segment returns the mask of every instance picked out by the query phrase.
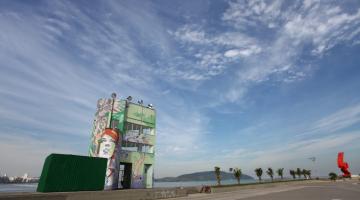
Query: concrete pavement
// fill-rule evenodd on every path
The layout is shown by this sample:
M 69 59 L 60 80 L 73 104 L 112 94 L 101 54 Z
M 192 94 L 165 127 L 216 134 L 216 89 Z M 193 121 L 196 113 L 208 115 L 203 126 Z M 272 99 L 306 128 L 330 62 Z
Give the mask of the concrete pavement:
M 271 184 L 264 187 L 257 187 L 249 188 L 239 187 L 235 190 L 224 192 L 215 193 L 207 194 L 192 194 L 186 197 L 176 198 L 171 199 L 174 200 L 236 200 L 240 199 L 253 200 L 304 200 L 360 200 L 360 183 L 357 179 L 355 180 L 339 181 L 335 182 L 327 181 L 321 181 L 303 182 L 283 184 Z
M 312 180 L 306 181 L 299 181 L 281 182 L 261 184 L 254 184 L 238 186 L 213 187 L 210 194 L 199 193 L 200 187 L 174 188 L 140 189 L 126 190 L 104 191 L 63 192 L 47 193 L 8 193 L 0 194 L 0 199 L 8 199 L 17 200 L 30 199 L 35 200 L 39 199 L 50 200 L 54 199 L 59 200 L 79 200 L 83 199 L 90 200 L 147 200 L 157 199 L 182 200 L 237 200 L 241 199 L 252 200 L 268 200 L 272 199 L 283 200 L 299 200 L 303 199 L 308 200 L 360 200 L 360 182 L 357 178 L 356 180 L 338 181 L 337 182 Z

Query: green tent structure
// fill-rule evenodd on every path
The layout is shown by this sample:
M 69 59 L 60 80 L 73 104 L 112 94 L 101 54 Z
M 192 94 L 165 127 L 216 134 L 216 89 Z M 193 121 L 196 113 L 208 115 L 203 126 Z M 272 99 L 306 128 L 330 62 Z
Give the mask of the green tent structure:
M 37 192 L 58 192 L 81 191 L 90 191 L 103 190 L 104 186 L 105 176 L 107 164 L 107 159 L 105 158 L 91 157 L 74 155 L 58 154 L 50 154 L 46 159 L 44 164 L 39 182 L 37 188 Z

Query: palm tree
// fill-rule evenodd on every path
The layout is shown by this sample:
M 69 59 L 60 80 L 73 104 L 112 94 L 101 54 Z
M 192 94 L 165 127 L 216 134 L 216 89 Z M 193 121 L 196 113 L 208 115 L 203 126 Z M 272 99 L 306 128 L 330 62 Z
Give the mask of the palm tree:
M 240 184 L 240 180 L 242 173 L 241 169 L 237 168 L 233 169 L 233 171 L 234 175 L 238 182 L 238 184 Z
M 266 172 L 271 179 L 272 182 L 273 180 L 273 169 L 272 168 L 268 168 L 268 170 Z
M 337 179 L 337 174 L 333 172 L 329 173 L 329 179 L 330 179 L 334 181 Z
M 303 178 L 307 179 L 307 170 L 305 169 L 304 168 L 301 172 L 301 174 L 305 177 Z
M 284 168 L 279 168 L 277 171 L 278 176 L 282 177 L 280 178 L 283 179 L 283 172 Z
M 255 172 L 259 179 L 259 182 L 261 182 L 261 177 L 263 173 L 263 172 L 262 168 L 257 168 L 256 167 Z
M 220 171 L 220 167 L 215 166 L 215 168 L 214 168 L 217 181 L 218 185 L 221 185 L 221 180 Z
M 298 175 L 299 179 L 301 178 L 302 170 L 299 168 L 297 168 L 296 173 Z
M 296 174 L 295 170 L 290 170 L 289 172 L 290 174 L 293 178 L 294 180 L 296 178 Z
M 311 170 L 307 170 L 306 169 L 307 175 L 309 178 L 309 179 L 313 179 L 311 177 Z

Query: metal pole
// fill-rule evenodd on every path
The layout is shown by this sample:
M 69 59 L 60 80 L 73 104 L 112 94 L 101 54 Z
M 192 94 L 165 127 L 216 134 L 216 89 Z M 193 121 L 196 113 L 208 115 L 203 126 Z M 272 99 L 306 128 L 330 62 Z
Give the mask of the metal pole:
M 110 118 L 109 116 L 110 120 L 110 122 L 108 127 L 114 129 L 113 124 L 112 118 L 113 112 L 114 104 L 116 97 L 116 93 L 112 93 L 111 95 L 112 99 L 112 106 L 110 114 Z

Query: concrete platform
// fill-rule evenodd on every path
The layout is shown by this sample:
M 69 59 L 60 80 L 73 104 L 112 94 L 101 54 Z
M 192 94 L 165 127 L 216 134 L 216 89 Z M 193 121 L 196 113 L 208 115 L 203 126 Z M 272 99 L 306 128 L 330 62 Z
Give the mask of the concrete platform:
M 242 187 L 223 188 L 224 190 L 219 190 L 214 193 L 208 194 L 192 194 L 186 197 L 171 199 L 174 200 L 236 200 L 242 199 L 251 200 L 360 200 L 360 180 L 348 180 L 346 181 L 339 181 L 335 182 L 329 181 L 311 181 L 282 183 L 246 186 Z
M 188 189 L 184 188 L 158 188 L 156 189 L 136 189 L 126 190 L 104 191 L 93 191 L 71 192 L 65 192 L 43 193 L 0 193 L 0 200 L 62 200 L 149 200 L 171 198 L 188 196 Z M 192 188 L 190 191 L 196 190 L 196 188 Z
M 302 199 L 309 200 L 356 200 L 360 199 L 360 182 L 357 178 L 352 180 L 340 181 L 319 181 L 315 180 L 307 181 L 279 182 L 278 183 L 245 185 L 241 186 L 219 187 L 212 188 L 212 193 L 209 194 L 199 193 L 201 187 L 171 188 L 143 189 L 108 191 L 74 192 L 50 193 L 0 193 L 0 200 L 7 199 L 15 200 L 24 199 L 36 200 L 34 199 L 65 200 L 83 199 L 90 200 L 139 200 L 162 199 L 171 198 L 171 200 L 237 200 L 241 199 L 254 200 L 268 200 L 272 199 L 283 200 L 298 200 Z

